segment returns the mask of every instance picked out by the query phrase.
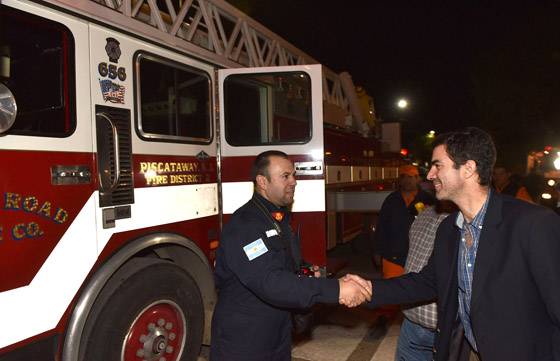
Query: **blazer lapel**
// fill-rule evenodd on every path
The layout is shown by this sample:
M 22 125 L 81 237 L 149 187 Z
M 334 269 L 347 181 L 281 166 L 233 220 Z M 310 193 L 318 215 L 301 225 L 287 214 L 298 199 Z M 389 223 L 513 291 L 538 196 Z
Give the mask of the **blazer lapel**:
M 474 312 L 481 298 L 485 284 L 488 280 L 488 275 L 495 262 L 495 255 L 499 247 L 500 241 L 500 235 L 498 231 L 498 226 L 502 219 L 502 199 L 493 192 L 492 192 L 485 217 L 479 241 L 475 264 L 475 268 L 473 277 L 471 307 L 471 312 Z
M 443 308 L 447 310 L 447 306 L 450 296 L 457 297 L 457 289 L 458 285 L 457 274 L 457 268 L 458 256 L 460 240 L 460 232 L 453 221 L 452 230 L 452 237 L 449 237 L 452 242 L 449 246 L 449 252 L 448 256 L 451 261 L 449 272 L 449 276 L 447 280 L 446 287 L 445 297 L 442 301 Z M 457 213 L 453 213 L 448 217 L 453 217 L 454 221 L 457 217 Z

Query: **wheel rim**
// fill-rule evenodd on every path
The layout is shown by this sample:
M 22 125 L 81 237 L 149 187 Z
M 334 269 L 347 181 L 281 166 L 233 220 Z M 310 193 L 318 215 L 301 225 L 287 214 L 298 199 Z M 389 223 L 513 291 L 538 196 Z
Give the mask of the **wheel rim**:
M 183 353 L 185 345 L 186 325 L 186 320 L 183 312 L 177 304 L 168 300 L 163 300 L 151 304 L 142 310 L 133 322 L 124 340 L 121 355 L 121 361 L 178 361 Z

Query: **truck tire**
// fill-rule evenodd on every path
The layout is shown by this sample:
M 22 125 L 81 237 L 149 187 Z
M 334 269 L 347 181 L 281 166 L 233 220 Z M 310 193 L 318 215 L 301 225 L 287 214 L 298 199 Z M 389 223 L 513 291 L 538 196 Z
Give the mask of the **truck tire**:
M 187 272 L 171 262 L 155 258 L 135 258 L 128 262 L 111 277 L 97 298 L 86 322 L 80 345 L 80 361 L 107 361 L 111 360 L 130 361 L 144 360 L 149 361 L 195 361 L 199 354 L 202 340 L 204 312 L 201 296 L 197 286 Z

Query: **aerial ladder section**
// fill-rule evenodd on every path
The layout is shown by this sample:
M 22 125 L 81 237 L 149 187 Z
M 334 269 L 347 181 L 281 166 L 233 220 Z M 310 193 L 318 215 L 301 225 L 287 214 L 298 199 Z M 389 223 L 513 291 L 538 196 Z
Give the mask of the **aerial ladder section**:
M 64 7 L 89 16 L 116 28 L 134 33 L 164 44 L 175 49 L 179 49 L 226 68 L 280 66 L 291 65 L 318 64 L 319 62 L 225 1 L 220 0 L 45 0 L 45 2 Z M 342 83 L 339 75 L 323 65 L 323 99 L 325 103 L 325 119 L 344 124 L 342 117 L 351 115 L 354 120 L 363 124 L 362 117 L 351 104 L 356 95 L 348 92 L 355 92 L 350 76 L 343 76 Z

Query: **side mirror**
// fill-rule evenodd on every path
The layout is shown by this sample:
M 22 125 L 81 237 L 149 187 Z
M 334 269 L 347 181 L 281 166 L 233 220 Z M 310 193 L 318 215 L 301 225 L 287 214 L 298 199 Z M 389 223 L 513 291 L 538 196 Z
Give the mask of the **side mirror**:
M 17 111 L 17 105 L 14 96 L 8 87 L 1 83 L 0 84 L 0 134 L 4 133 L 10 129 L 13 125 L 16 119 Z

